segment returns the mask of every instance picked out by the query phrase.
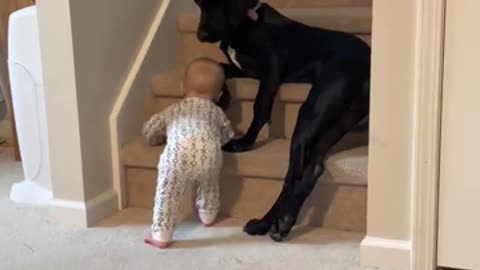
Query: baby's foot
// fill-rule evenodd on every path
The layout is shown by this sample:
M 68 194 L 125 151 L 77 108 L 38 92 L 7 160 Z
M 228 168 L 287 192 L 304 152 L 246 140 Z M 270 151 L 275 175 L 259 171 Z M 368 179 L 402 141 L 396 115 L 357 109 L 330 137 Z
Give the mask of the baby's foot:
M 199 210 L 199 217 L 205 227 L 210 227 L 214 225 L 216 220 L 217 215 L 207 211 Z
M 215 220 L 214 222 L 208 223 L 203 223 L 202 221 L 203 226 L 209 228 L 207 227 L 211 227 L 215 225 Z
M 144 243 L 151 245 L 160 249 L 165 249 L 169 247 L 171 243 L 169 242 L 162 242 L 157 240 L 153 238 L 152 234 L 149 232 L 144 235 Z

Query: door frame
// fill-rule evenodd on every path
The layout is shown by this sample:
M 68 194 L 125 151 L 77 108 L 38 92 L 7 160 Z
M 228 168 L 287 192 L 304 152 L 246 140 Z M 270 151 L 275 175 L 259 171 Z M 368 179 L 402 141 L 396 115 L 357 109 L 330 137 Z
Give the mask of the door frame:
M 421 270 L 433 270 L 437 268 L 437 238 L 438 216 L 439 173 L 440 163 L 441 119 L 444 60 L 444 53 L 446 10 L 446 0 L 417 0 L 416 15 L 416 62 L 414 100 L 414 134 L 412 200 L 412 269 Z

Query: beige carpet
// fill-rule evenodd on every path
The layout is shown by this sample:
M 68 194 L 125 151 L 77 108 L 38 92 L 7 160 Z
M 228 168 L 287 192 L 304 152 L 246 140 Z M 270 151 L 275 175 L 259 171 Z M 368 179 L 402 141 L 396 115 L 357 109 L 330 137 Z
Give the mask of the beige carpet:
M 150 211 L 131 209 L 124 211 L 102 222 L 97 227 L 89 229 L 72 229 L 53 224 L 48 221 L 46 210 L 12 204 L 8 199 L 9 189 L 12 183 L 22 179 L 20 164 L 11 161 L 11 154 L 8 149 L 0 148 L 0 227 L 0 270 L 9 270 L 31 269 L 40 270 L 56 270 L 85 269 L 92 270 L 125 269 L 144 270 L 151 269 L 180 270 L 268 270 L 298 269 L 305 270 L 311 269 L 320 270 L 359 270 L 359 246 L 362 236 L 357 234 L 336 232 L 309 228 L 297 228 L 290 242 L 277 244 L 266 237 L 249 237 L 241 233 L 239 225 L 243 223 L 236 220 L 225 220 L 213 228 L 203 228 L 195 221 L 180 226 L 174 237 L 178 240 L 169 250 L 163 251 L 142 244 L 142 233 L 149 228 Z

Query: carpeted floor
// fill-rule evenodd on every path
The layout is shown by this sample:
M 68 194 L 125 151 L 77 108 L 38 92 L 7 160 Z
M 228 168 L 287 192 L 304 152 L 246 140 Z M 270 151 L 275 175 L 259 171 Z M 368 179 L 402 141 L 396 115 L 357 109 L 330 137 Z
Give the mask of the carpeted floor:
M 0 147 L 0 226 L 0 270 L 7 270 L 58 270 L 84 269 L 95 270 L 123 269 L 146 270 L 151 269 L 180 270 L 281 270 L 285 269 L 318 270 L 359 270 L 359 244 L 363 235 L 308 228 L 298 228 L 289 242 L 283 243 L 274 243 L 266 237 L 247 237 L 240 230 L 241 221 L 226 219 L 213 228 L 203 228 L 195 221 L 180 226 L 175 236 L 178 241 L 168 250 L 161 251 L 142 244 L 142 233 L 148 229 L 150 217 L 150 211 L 135 209 L 123 211 L 90 229 L 72 229 L 50 223 L 47 217 L 46 209 L 28 207 L 11 203 L 8 198 L 9 190 L 12 183 L 22 179 L 20 164 L 11 161 L 11 151 Z

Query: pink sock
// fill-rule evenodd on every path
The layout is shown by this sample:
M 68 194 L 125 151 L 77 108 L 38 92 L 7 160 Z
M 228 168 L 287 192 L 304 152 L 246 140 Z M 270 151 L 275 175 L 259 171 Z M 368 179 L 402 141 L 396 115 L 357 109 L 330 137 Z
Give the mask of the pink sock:
M 169 247 L 171 243 L 172 242 L 162 242 L 154 239 L 151 233 L 149 232 L 144 235 L 144 243 L 151 245 L 160 249 L 165 249 Z
M 199 215 L 200 219 L 205 227 L 210 227 L 214 225 L 216 220 L 217 214 L 211 214 L 211 212 L 202 210 L 199 210 Z
M 203 226 L 206 227 L 211 227 L 215 225 L 215 220 L 214 222 L 208 223 L 203 223 Z

